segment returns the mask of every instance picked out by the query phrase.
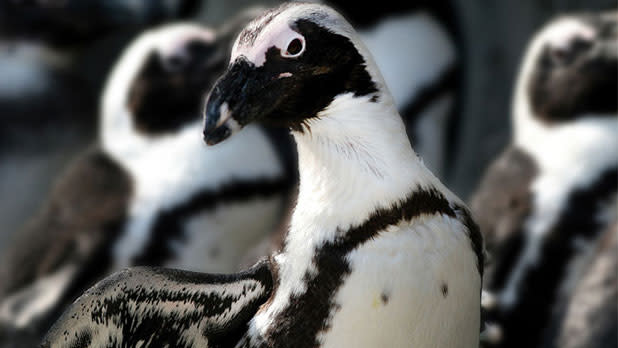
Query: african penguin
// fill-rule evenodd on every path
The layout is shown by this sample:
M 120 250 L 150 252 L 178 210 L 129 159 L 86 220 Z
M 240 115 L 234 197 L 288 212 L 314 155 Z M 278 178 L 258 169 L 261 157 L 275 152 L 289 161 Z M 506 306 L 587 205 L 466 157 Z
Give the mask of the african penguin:
M 67 304 L 88 287 L 110 273 L 132 265 L 167 266 L 209 272 L 234 272 L 246 250 L 274 229 L 282 212 L 282 204 L 291 184 L 273 144 L 258 126 L 246 128 L 245 136 L 216 148 L 206 148 L 200 137 L 203 94 L 223 71 L 227 57 L 215 51 L 228 48 L 227 42 L 218 42 L 212 30 L 189 24 L 174 24 L 146 32 L 135 40 L 126 50 L 111 74 L 103 97 L 99 142 L 77 158 L 58 181 L 48 201 L 2 255 L 0 266 L 0 342 L 10 342 L 11 337 L 23 336 L 38 341 Z
M 454 131 L 458 118 L 457 110 L 460 102 L 461 66 L 461 38 L 453 4 L 449 1 L 420 1 L 406 2 L 390 0 L 381 1 L 379 7 L 370 2 L 363 3 L 335 0 L 330 0 L 329 3 L 346 16 L 359 32 L 361 38 L 371 53 L 391 93 L 401 115 L 414 148 L 432 172 L 440 178 L 446 177 L 448 172 L 449 155 L 455 142 Z
M 298 146 L 300 179 L 298 200 L 282 252 L 243 273 L 232 275 L 208 275 L 158 268 L 129 269 L 105 279 L 80 297 L 59 319 L 44 340 L 43 347 L 177 346 L 183 347 L 477 347 L 479 342 L 481 281 L 483 265 L 482 239 L 464 204 L 433 176 L 414 153 L 395 105 L 372 58 L 348 22 L 328 6 L 308 3 L 288 3 L 264 13 L 241 31 L 232 51 L 230 64 L 209 95 L 205 108 L 204 141 L 212 145 L 242 137 L 253 121 L 289 126 Z
M 472 200 L 471 207 L 487 240 L 488 249 L 493 256 L 492 266 L 488 268 L 485 288 L 496 296 L 488 318 L 501 326 L 503 338 L 499 347 L 536 347 L 550 324 L 550 318 L 561 292 L 569 292 L 569 279 L 575 268 L 576 261 L 594 242 L 600 231 L 615 220 L 618 168 L 618 158 L 613 150 L 618 148 L 618 26 L 618 13 L 607 13 L 563 16 L 551 22 L 533 38 L 525 55 L 516 86 L 513 106 L 514 134 L 512 143 L 489 168 Z
M 429 169 L 439 178 L 446 177 L 446 163 L 450 162 L 446 157 L 453 138 L 446 129 L 458 118 L 455 112 L 458 103 L 459 64 L 458 33 L 453 9 L 449 1 L 429 2 L 404 2 L 386 0 L 377 7 L 371 4 L 345 1 L 330 1 L 326 2 L 346 17 L 359 33 L 361 39 L 369 50 L 389 89 L 403 120 L 412 145 Z M 262 255 L 264 249 L 280 250 L 289 223 L 278 230 L 276 235 L 260 245 L 254 253 Z M 251 265 L 259 259 L 252 257 L 246 265 Z M 290 211 L 287 217 L 288 222 L 292 215 Z M 396 52 L 391 44 L 396 42 Z

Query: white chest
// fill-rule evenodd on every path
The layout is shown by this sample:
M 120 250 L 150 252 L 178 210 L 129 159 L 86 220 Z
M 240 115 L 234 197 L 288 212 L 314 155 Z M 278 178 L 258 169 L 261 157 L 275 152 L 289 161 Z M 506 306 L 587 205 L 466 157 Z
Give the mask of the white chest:
M 480 320 L 480 297 L 481 277 L 477 268 L 477 259 L 464 226 L 457 220 L 420 209 L 405 206 L 413 201 L 424 207 L 441 199 L 433 196 L 425 197 L 422 192 L 438 191 L 449 204 L 462 204 L 420 162 L 410 146 L 401 118 L 394 109 L 388 94 L 376 104 L 365 98 L 347 94 L 338 97 L 311 124 L 311 133 L 294 133 L 298 149 L 300 180 L 298 200 L 283 253 L 277 256 L 278 282 L 274 296 L 252 320 L 246 336 L 252 346 L 260 346 L 260 338 L 272 345 L 285 342 L 294 334 L 303 338 L 296 346 L 312 346 L 315 339 L 323 347 L 478 347 Z M 409 212 L 411 221 L 401 221 Z
M 381 232 L 378 237 L 361 245 L 346 256 L 350 272 L 344 276 L 342 285 L 331 295 L 334 302 L 331 317 L 327 319 L 328 330 L 319 333 L 317 338 L 322 347 L 373 347 L 478 347 L 480 323 L 480 294 L 481 280 L 477 267 L 477 259 L 461 224 L 452 218 L 441 216 L 432 216 L 416 220 L 413 226 L 406 222 L 396 226 L 392 226 Z M 264 334 L 277 324 L 277 315 L 289 305 L 290 294 L 298 294 L 312 290 L 302 286 L 293 287 L 285 284 L 303 284 L 302 278 L 305 272 L 290 272 L 294 267 L 282 264 L 280 277 L 281 283 L 270 307 L 257 315 L 252 323 L 252 334 Z M 279 258 L 280 263 L 299 261 L 293 259 Z M 315 270 L 315 265 L 309 264 L 305 270 Z
M 319 337 L 323 347 L 478 347 L 478 337 L 480 321 L 480 290 L 481 282 L 476 263 L 476 257 L 471 249 L 469 240 L 463 232 L 453 232 L 461 229 L 459 223 L 449 218 L 436 217 L 413 226 L 393 227 L 385 231 L 377 238 L 366 243 L 349 254 L 348 258 L 352 271 L 334 298 L 340 309 L 331 317 L 330 329 Z
M 177 249 L 176 258 L 167 263 L 165 267 L 178 268 L 197 272 L 216 273 L 229 273 L 239 271 L 238 266 L 249 250 L 276 229 L 282 209 L 283 195 L 277 195 L 265 198 L 257 198 L 246 201 L 220 205 L 214 210 L 202 213 L 188 220 L 184 226 L 185 235 L 182 242 L 178 242 L 173 245 Z
M 117 160 L 129 171 L 135 182 L 134 194 L 129 207 L 129 220 L 113 251 L 116 269 L 131 266 L 133 258 L 141 252 L 150 239 L 150 233 L 157 218 L 160 214 L 187 202 L 196 195 L 204 191 L 210 191 L 216 194 L 225 185 L 233 185 L 235 181 L 251 182 L 257 180 L 282 178 L 283 172 L 282 166 L 270 142 L 259 128 L 249 127 L 243 130 L 244 134 L 216 147 L 208 148 L 203 144 L 199 135 L 200 122 L 196 122 L 176 135 L 161 139 L 149 140 L 138 136 L 130 137 L 126 141 L 133 144 L 108 145 Z M 189 243 L 175 246 L 195 248 L 200 246 L 202 255 L 206 255 L 216 246 L 208 244 L 219 239 L 233 219 L 239 219 L 238 214 L 247 212 L 235 207 L 228 212 L 224 212 L 225 206 L 218 206 L 215 211 L 197 212 L 184 225 Z M 269 223 L 280 213 L 278 203 L 266 203 L 261 212 L 264 216 L 265 223 Z M 256 233 L 265 233 L 265 228 L 261 225 L 256 227 Z M 181 260 L 175 266 L 191 266 Z M 254 230 L 248 229 L 247 235 L 252 236 Z M 196 252 L 189 252 L 188 258 Z

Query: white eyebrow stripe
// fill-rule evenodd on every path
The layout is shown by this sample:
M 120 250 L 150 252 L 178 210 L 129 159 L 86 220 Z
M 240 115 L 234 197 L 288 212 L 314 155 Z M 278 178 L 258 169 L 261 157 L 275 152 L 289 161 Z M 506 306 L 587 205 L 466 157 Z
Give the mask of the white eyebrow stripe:
M 277 13 L 267 12 L 262 17 L 255 20 L 247 27 L 247 31 L 240 34 L 235 43 L 232 50 L 231 62 L 242 55 L 258 67 L 264 64 L 266 52 L 269 48 L 274 47 L 284 51 L 289 40 L 283 38 L 303 37 L 302 35 L 291 28 L 294 22 L 304 19 L 312 22 L 336 34 L 348 37 L 355 35 L 354 29 L 334 10 L 329 7 L 315 3 L 295 4 L 292 1 L 291 6 L 282 9 Z
M 231 58 L 232 62 L 240 55 L 244 56 L 257 67 L 262 66 L 266 60 L 266 52 L 272 47 L 277 48 L 283 52 L 287 49 L 286 45 L 295 38 L 298 38 L 305 41 L 303 36 L 290 28 L 286 21 L 281 23 L 272 23 L 261 32 L 253 46 L 249 45 L 235 45 Z
M 575 18 L 565 18 L 549 28 L 544 34 L 549 45 L 554 48 L 561 49 L 566 49 L 573 38 L 580 37 L 587 40 L 593 40 L 596 35 L 595 29 Z

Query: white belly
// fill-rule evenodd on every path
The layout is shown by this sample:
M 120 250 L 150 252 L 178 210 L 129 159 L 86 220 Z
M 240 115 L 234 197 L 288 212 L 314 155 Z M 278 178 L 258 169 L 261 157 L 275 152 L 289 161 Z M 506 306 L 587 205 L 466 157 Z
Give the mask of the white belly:
M 414 229 L 395 227 L 383 232 L 379 237 L 362 245 L 348 256 L 352 271 L 334 298 L 340 307 L 331 319 L 329 330 L 321 334 L 322 347 L 340 348 L 345 347 L 406 347 L 423 348 L 428 347 L 465 348 L 478 347 L 480 320 L 480 294 L 481 280 L 477 268 L 477 261 L 467 236 L 458 222 L 450 218 L 437 217 L 414 225 Z M 452 226 L 457 232 L 445 230 L 444 226 Z
M 202 213 L 189 220 L 184 226 L 184 240 L 175 245 L 178 249 L 177 258 L 167 263 L 167 267 L 210 273 L 229 273 L 237 271 L 248 250 L 267 236 L 271 235 L 277 226 L 282 212 L 282 199 L 280 194 L 266 199 L 258 198 L 247 201 L 220 205 L 215 210 Z

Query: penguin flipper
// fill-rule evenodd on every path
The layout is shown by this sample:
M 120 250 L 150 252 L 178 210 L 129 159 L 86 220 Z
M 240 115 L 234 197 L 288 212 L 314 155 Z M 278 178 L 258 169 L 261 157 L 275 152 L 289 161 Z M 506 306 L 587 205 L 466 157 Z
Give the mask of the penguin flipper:
M 504 151 L 488 168 L 481 181 L 479 187 L 470 200 L 470 207 L 473 215 L 484 237 L 489 254 L 503 257 L 509 256 L 513 248 L 523 236 L 523 227 L 526 217 L 532 209 L 532 195 L 530 187 L 538 169 L 530 156 L 518 148 L 511 146 Z M 493 265 L 489 268 L 485 284 L 491 283 L 493 276 L 493 270 L 500 265 Z
M 616 285 L 618 281 L 618 275 L 616 271 L 618 267 L 618 223 L 614 222 L 599 236 L 589 264 L 585 266 L 578 281 L 568 299 L 555 312 L 559 315 L 555 320 L 558 331 L 555 336 L 550 335 L 548 340 L 554 347 L 574 348 L 589 347 L 606 348 L 615 347 L 618 337 L 618 289 Z
M 113 235 L 109 228 L 122 222 L 127 211 L 132 188 L 131 180 L 115 161 L 96 146 L 87 150 L 69 164 L 67 168 L 57 179 L 52 190 L 38 213 L 30 219 L 24 227 L 16 233 L 15 237 L 0 255 L 0 301 L 9 295 L 32 284 L 38 279 L 51 274 L 69 263 L 82 265 L 89 261 L 90 257 L 103 247 Z
M 39 210 L 22 229 L 16 231 L 12 239 L 0 253 L 0 342 L 25 342 L 20 347 L 37 345 L 56 317 L 61 314 L 64 307 L 103 276 L 108 266 L 107 253 L 125 217 L 132 189 L 131 178 L 118 164 L 97 146 L 93 146 L 76 157 L 56 180 L 50 193 Z M 17 347 L 15 343 L 7 343 L 11 347 Z
M 42 347 L 66 348 L 89 347 L 223 347 L 234 346 L 246 330 L 249 321 L 265 301 L 270 297 L 273 287 L 273 281 L 270 261 L 261 261 L 247 271 L 230 275 L 205 274 L 164 268 L 144 267 L 125 269 L 106 278 L 87 291 L 73 303 L 53 326 L 43 340 Z

